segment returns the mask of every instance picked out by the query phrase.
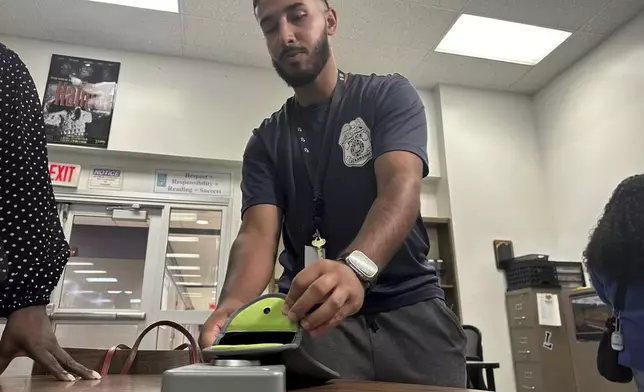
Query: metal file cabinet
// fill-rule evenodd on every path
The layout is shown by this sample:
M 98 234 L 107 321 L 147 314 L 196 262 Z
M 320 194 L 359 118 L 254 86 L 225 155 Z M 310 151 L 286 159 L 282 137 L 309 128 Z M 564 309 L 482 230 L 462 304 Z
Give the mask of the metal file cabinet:
M 515 374 L 518 392 L 570 392 L 576 390 L 574 374 L 566 328 L 566 321 L 561 313 L 562 305 L 562 289 L 554 289 L 526 288 L 506 293 L 506 302 Z M 539 325 L 539 317 L 537 301 L 537 293 L 544 293 L 557 294 L 562 326 L 547 326 Z

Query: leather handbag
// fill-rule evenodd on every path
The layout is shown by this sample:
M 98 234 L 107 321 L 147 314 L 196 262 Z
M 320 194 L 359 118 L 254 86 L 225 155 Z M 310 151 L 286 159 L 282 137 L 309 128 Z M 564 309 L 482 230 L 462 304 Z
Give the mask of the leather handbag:
M 624 309 L 627 283 L 623 280 L 618 282 L 617 293 L 614 305 L 613 316 L 608 318 L 599 344 L 597 356 L 597 368 L 600 374 L 606 379 L 612 382 L 619 383 L 630 383 L 634 377 L 631 369 L 619 364 L 619 352 L 613 348 L 614 339 L 617 337 L 617 343 L 623 345 L 623 339 L 621 339 L 620 322 L 620 312 Z
M 137 338 L 132 347 L 122 344 L 113 347 L 109 349 L 65 348 L 72 358 L 82 365 L 103 375 L 116 374 L 160 375 L 167 370 L 187 365 L 204 362 L 202 352 L 193 336 L 183 326 L 171 321 L 159 321 L 148 326 Z M 173 350 L 138 350 L 144 337 L 152 330 L 161 326 L 165 326 L 175 329 L 188 339 L 188 343 L 184 343 Z M 31 375 L 48 375 L 47 370 L 35 362 Z

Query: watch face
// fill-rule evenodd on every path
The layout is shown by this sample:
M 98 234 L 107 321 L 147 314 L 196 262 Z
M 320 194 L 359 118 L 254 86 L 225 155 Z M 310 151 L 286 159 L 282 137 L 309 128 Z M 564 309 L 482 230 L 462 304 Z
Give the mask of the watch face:
M 347 261 L 361 274 L 368 280 L 375 278 L 378 272 L 378 266 L 367 256 L 363 253 L 359 251 L 354 251 L 347 257 Z

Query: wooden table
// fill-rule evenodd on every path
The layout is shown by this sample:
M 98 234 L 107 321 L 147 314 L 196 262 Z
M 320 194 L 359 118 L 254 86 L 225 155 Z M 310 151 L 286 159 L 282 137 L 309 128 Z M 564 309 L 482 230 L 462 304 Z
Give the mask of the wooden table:
M 159 392 L 161 385 L 161 376 L 110 376 L 101 381 L 89 381 L 81 380 L 74 383 L 67 383 L 55 381 L 48 377 L 32 377 L 0 378 L 0 392 L 110 392 L 114 391 L 125 392 Z M 305 390 L 301 392 L 427 392 L 466 392 L 470 390 L 458 389 L 400 384 L 381 383 L 352 381 L 338 381 L 325 386 Z

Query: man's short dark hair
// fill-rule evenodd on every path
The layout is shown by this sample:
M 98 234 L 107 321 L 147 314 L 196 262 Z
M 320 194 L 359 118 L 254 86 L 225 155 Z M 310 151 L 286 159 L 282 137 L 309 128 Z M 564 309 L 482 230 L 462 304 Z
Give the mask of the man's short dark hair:
M 253 0 L 253 9 L 256 10 L 258 6 L 260 0 Z M 328 0 L 323 0 L 327 9 L 331 8 L 330 7 Z

